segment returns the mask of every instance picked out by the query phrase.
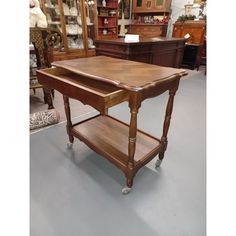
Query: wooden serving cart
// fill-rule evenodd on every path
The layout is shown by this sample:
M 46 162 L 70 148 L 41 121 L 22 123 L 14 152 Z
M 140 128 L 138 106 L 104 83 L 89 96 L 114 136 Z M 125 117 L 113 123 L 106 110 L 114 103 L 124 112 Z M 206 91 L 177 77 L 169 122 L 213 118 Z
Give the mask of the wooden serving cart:
M 82 141 L 93 150 L 110 161 L 123 171 L 127 179 L 126 186 L 121 190 L 125 195 L 130 191 L 133 184 L 133 179 L 138 170 L 150 161 L 157 155 L 159 157 L 156 163 L 156 167 L 160 166 L 162 160 L 167 146 L 167 137 L 173 106 L 174 97 L 179 85 L 180 78 L 187 74 L 185 70 L 166 67 L 131 61 L 112 58 L 104 56 L 98 56 L 96 57 L 84 58 L 54 62 L 53 64 L 54 68 L 39 70 L 37 72 L 39 82 L 44 85 L 59 91 L 63 94 L 66 117 L 67 117 L 67 131 L 70 141 L 68 147 L 72 146 L 75 137 Z M 157 96 L 168 90 L 169 95 L 161 138 L 157 138 L 137 129 L 137 115 L 142 102 L 146 99 Z M 70 110 L 69 98 L 73 98 L 78 100 L 93 107 L 100 112 L 100 114 L 72 125 Z M 108 109 L 113 106 L 125 101 L 128 101 L 131 115 L 129 125 L 108 115 Z

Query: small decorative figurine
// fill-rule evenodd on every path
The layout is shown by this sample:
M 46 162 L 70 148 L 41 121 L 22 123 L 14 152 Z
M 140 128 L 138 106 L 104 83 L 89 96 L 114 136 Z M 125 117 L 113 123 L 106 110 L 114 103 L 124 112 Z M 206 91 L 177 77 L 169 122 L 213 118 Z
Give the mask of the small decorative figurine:
M 104 20 L 104 25 L 108 25 L 108 21 L 106 17 Z
M 37 0 L 31 0 L 30 3 L 30 16 L 29 14 L 30 20 L 30 27 L 36 27 L 46 28 L 47 26 L 47 22 L 46 17 L 42 11 L 40 7 L 39 1 Z
M 102 0 L 102 6 L 105 7 L 106 7 L 106 1 L 104 0 Z

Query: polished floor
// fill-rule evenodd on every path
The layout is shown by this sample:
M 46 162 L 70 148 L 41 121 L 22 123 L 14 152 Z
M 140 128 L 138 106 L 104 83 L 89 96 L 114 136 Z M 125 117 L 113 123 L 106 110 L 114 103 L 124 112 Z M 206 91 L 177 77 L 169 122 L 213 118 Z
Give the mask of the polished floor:
M 206 236 L 206 78 L 203 72 L 192 72 L 182 80 L 176 96 L 169 134 L 169 142 L 164 161 L 159 169 L 154 168 L 155 158 L 137 173 L 132 191 L 127 195 L 122 195 L 121 190 L 125 183 L 125 179 L 122 173 L 108 161 L 92 151 L 84 144 L 76 139 L 72 151 L 66 148 L 67 138 L 64 119 L 58 124 L 34 131 L 30 136 L 30 191 L 31 195 L 30 202 L 30 236 L 144 236 Z M 162 125 L 167 97 L 167 93 L 155 98 L 146 100 L 140 109 L 138 123 L 139 128 L 160 138 L 162 130 Z M 73 121 L 77 121 L 96 114 L 95 110 L 86 106 L 82 112 L 82 104 L 74 101 L 72 109 L 79 113 L 73 115 Z M 124 121 L 129 122 L 129 112 L 127 102 L 112 108 L 109 113 Z

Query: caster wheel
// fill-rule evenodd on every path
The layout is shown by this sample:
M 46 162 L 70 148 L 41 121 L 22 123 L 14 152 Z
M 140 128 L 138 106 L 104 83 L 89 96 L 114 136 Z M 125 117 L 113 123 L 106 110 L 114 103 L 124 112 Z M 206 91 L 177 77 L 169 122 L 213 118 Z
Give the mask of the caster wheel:
M 158 159 L 157 160 L 155 164 L 155 168 L 161 167 L 160 166 L 162 162 L 162 160 Z
M 131 190 L 131 188 L 127 187 L 126 185 L 122 190 L 122 194 L 124 195 L 128 194 Z
M 68 142 L 67 145 L 67 149 L 72 149 L 73 145 L 73 143 Z

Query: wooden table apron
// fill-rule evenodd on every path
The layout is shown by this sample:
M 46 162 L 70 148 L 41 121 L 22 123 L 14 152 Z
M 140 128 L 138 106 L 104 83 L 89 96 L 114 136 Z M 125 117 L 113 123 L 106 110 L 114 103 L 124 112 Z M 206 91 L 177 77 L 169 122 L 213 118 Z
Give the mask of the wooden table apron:
M 37 72 L 38 79 L 41 84 L 55 89 L 63 94 L 64 103 L 67 122 L 67 131 L 70 143 L 73 143 L 75 137 L 87 144 L 92 150 L 105 157 L 123 171 L 127 179 L 126 184 L 129 189 L 133 184 L 133 179 L 138 170 L 157 155 L 159 156 L 159 165 L 163 159 L 165 151 L 167 147 L 167 136 L 169 128 L 173 106 L 174 97 L 179 85 L 180 78 L 187 74 L 184 70 L 153 65 L 137 62 L 106 57 L 107 56 L 98 56 L 96 57 L 84 58 L 55 62 L 53 64 L 55 68 L 39 70 Z M 137 128 L 137 115 L 142 103 L 145 99 L 155 97 L 169 90 L 169 96 L 166 109 L 162 135 L 160 139 L 152 136 L 142 131 Z M 69 98 L 73 98 L 91 106 L 98 110 L 101 114 L 96 116 L 75 124 L 72 124 L 70 111 Z M 108 108 L 125 101 L 128 101 L 130 112 L 130 123 L 126 124 L 108 115 Z

